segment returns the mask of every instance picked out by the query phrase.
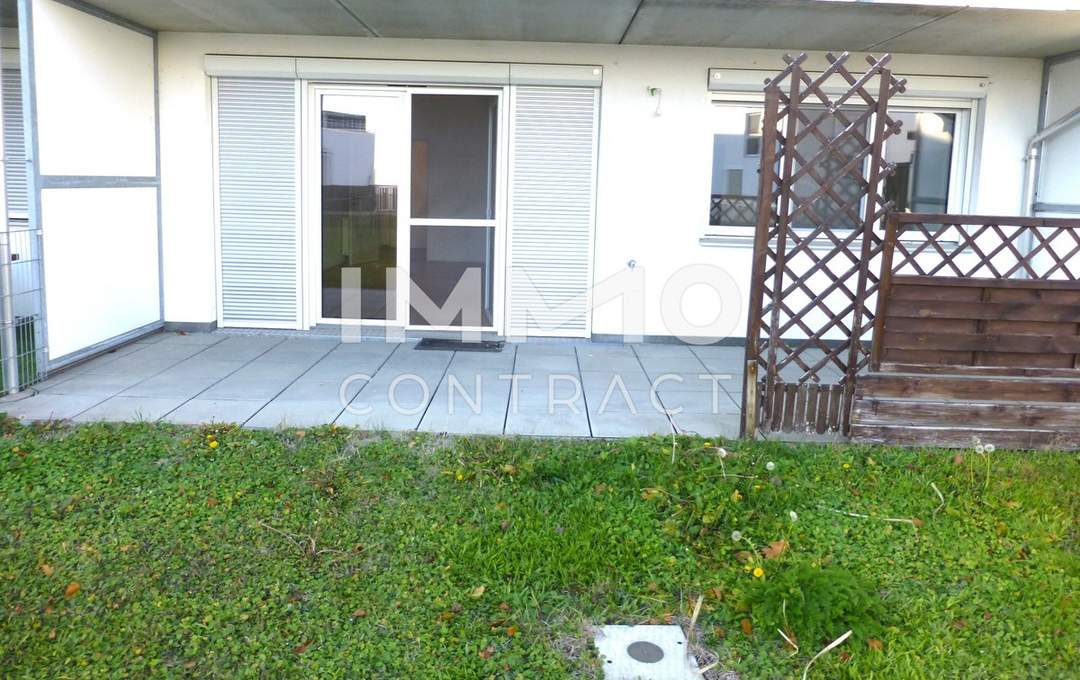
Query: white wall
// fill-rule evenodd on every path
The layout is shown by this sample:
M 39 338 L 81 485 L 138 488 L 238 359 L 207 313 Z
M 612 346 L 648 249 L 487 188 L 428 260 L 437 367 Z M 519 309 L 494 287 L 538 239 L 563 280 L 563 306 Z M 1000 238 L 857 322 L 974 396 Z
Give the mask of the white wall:
M 76 353 L 161 320 L 158 250 L 157 188 L 152 184 L 157 173 L 154 50 L 154 38 L 51 0 L 32 0 L 34 76 L 36 92 L 38 171 L 42 178 L 40 221 L 42 231 L 49 362 L 66 361 Z M 69 184 L 73 175 L 83 184 L 76 189 Z M 134 181 L 142 186 L 123 186 Z
M 157 230 L 147 229 L 148 224 L 157 224 L 156 187 L 144 188 L 51 189 L 42 192 L 42 210 L 49 353 L 51 358 L 63 357 L 91 345 L 108 340 L 124 332 L 150 324 L 159 319 Z
M 669 335 L 659 313 L 660 290 L 671 275 L 686 264 L 705 262 L 725 267 L 741 286 L 748 281 L 751 252 L 746 248 L 708 248 L 697 241 L 707 227 L 712 161 L 711 107 L 706 89 L 708 67 L 780 69 L 782 54 L 777 51 L 558 44 L 163 33 L 159 39 L 165 265 L 165 312 L 167 321 L 206 322 L 216 319 L 214 271 L 212 168 L 209 82 L 202 69 L 205 53 L 264 55 L 473 60 L 508 62 L 597 64 L 604 66 L 599 149 L 595 274 L 598 281 L 625 270 L 630 259 L 646 269 L 647 334 Z M 1036 60 L 896 55 L 893 66 L 898 73 L 985 76 L 993 81 L 985 103 L 985 129 L 973 209 L 985 213 L 1016 214 L 1021 203 L 1024 145 L 1036 126 L 1041 64 Z M 622 334 L 620 305 L 613 302 L 596 310 L 592 332 Z M 698 302 L 686 300 L 695 317 L 706 320 L 714 316 L 716 297 L 699 290 Z M 649 86 L 663 88 L 662 115 L 655 116 L 656 100 L 646 92 Z M 744 324 L 734 323 L 736 336 L 743 334 Z M 853 55 L 852 64 L 860 63 L 861 55 Z
M 44 175 L 79 175 L 154 176 L 156 172 L 154 102 L 153 38 L 50 0 L 35 0 L 33 7 L 39 160 L 40 173 Z

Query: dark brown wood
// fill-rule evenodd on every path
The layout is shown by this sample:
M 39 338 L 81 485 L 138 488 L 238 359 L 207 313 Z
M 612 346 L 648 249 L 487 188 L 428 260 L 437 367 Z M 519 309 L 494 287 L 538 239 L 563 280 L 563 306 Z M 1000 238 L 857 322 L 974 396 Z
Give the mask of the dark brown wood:
M 813 432 L 816 428 L 816 422 L 820 389 L 819 385 L 815 383 L 811 383 L 806 386 L 807 396 L 805 408 L 804 412 L 805 414 L 803 425 L 804 430 L 808 432 Z
M 895 282 L 896 286 L 917 286 L 935 288 L 943 286 L 954 287 L 966 287 L 981 288 L 992 282 L 998 288 L 1015 289 L 1062 290 L 1076 293 L 1078 289 L 1075 281 L 1050 280 L 1002 279 L 970 277 L 928 276 L 895 275 Z M 1080 220 L 1076 220 L 1075 226 L 1080 231 Z
M 876 359 L 871 374 L 860 376 L 855 391 L 851 433 L 858 441 L 916 445 L 972 446 L 974 436 L 1000 447 L 1037 448 L 1080 448 L 1080 280 L 1080 273 L 1070 270 L 1070 259 L 1080 254 L 1080 221 L 964 216 L 892 215 L 881 253 L 892 280 L 879 299 L 872 353 Z M 1035 242 L 1035 249 L 1022 249 L 1020 242 Z
M 806 420 L 806 408 L 809 385 L 798 385 L 798 391 L 796 392 L 793 422 L 793 427 L 800 431 L 805 430 Z
M 970 352 L 991 352 L 1033 354 L 1074 354 L 1080 351 L 1080 337 L 1026 334 L 1005 335 L 1001 334 L 915 333 L 890 332 L 887 328 L 884 341 L 887 348 L 915 350 L 960 350 Z
M 975 302 L 939 300 L 895 299 L 890 302 L 887 312 L 889 317 L 900 317 L 924 319 L 965 319 L 1011 321 L 1032 321 L 1080 323 L 1080 305 L 1048 304 L 1033 305 L 1028 302 L 1009 302 L 981 301 Z
M 1080 374 L 1073 379 L 999 376 L 892 374 L 870 374 L 859 379 L 857 391 L 860 397 L 871 398 L 917 399 L 975 401 L 991 398 L 1002 401 L 1080 403 Z
M 768 394 L 770 395 L 772 404 L 771 409 L 771 427 L 772 431 L 781 431 L 782 427 L 784 408 L 785 391 L 781 383 L 775 382 L 769 383 L 766 377 L 766 383 L 768 387 Z
M 855 75 L 848 70 L 848 54 L 826 56 L 829 63 L 824 72 L 813 76 L 802 67 L 807 56 L 785 57 L 786 69 L 766 84 L 763 143 L 748 330 L 747 360 L 757 359 L 771 418 L 759 420 L 763 429 L 792 427 L 805 431 L 847 430 L 854 377 L 870 363 L 870 346 L 862 341 L 870 337 L 875 314 L 868 307 L 880 284 L 878 272 L 868 267 L 881 252 L 881 240 L 874 230 L 887 216 L 889 205 L 878 193 L 881 183 L 894 169 L 881 158 L 885 139 L 897 133 L 901 126 L 888 115 L 888 101 L 905 87 L 886 67 L 891 57 L 869 58 L 866 71 Z M 839 94 L 823 90 L 826 82 L 845 81 L 848 88 Z M 795 394 L 781 403 L 773 394 L 778 389 L 788 392 L 790 383 L 797 386 Z M 778 406 L 791 407 L 790 423 L 774 411 Z
M 761 365 L 763 358 L 760 351 L 761 346 L 763 290 L 772 219 L 772 188 L 775 181 L 775 168 L 777 147 L 776 130 L 781 90 L 775 86 L 768 86 L 765 93 L 765 106 L 763 116 L 763 132 L 758 197 L 759 210 L 755 232 L 753 265 L 752 265 L 745 361 Z M 748 380 L 758 380 L 758 371 L 747 371 L 744 380 L 742 400 L 743 412 L 747 412 L 748 397 L 752 396 Z M 744 420 L 741 430 L 741 437 L 753 437 L 756 433 L 758 421 L 751 422 Z M 769 391 L 763 390 L 762 395 L 767 397 Z
M 1076 229 L 1077 220 L 1072 218 L 1058 218 L 957 214 L 913 213 L 897 213 L 896 220 L 898 225 L 946 224 L 1003 224 L 1030 227 L 1038 227 Z
M 902 425 L 863 425 L 856 422 L 853 426 L 853 438 L 862 443 L 866 443 L 972 449 L 976 437 L 983 442 L 993 443 L 998 450 L 1080 450 L 1080 434 L 1061 433 L 1053 430 L 979 428 L 975 427 L 917 427 Z
M 881 158 L 885 137 L 888 101 L 893 79 L 890 70 L 884 69 L 880 72 L 878 96 L 874 104 L 876 114 L 871 153 L 871 157 L 875 162 L 871 163 L 867 190 L 865 197 L 866 206 L 862 226 L 863 231 L 860 263 L 870 263 L 874 229 L 879 220 L 878 209 L 878 188 L 881 181 L 881 163 L 876 161 Z M 870 273 L 870 266 L 861 266 L 857 278 L 852 317 L 852 337 L 850 343 L 844 387 L 844 400 L 841 415 L 841 429 L 846 435 L 849 431 L 851 404 L 857 374 L 860 368 L 861 339 L 863 334 L 863 313 L 866 306 L 867 284 Z
M 840 413 L 844 397 L 844 389 L 843 385 L 831 385 L 829 389 L 830 394 L 830 398 L 828 420 L 828 429 L 835 432 L 840 429 L 841 422 Z
M 819 389 L 817 415 L 814 430 L 817 434 L 823 434 L 828 431 L 828 417 L 832 392 L 831 387 L 827 386 L 820 386 Z
M 1041 377 L 1051 377 L 1074 378 L 1080 377 L 1080 371 L 1069 368 L 1018 367 L 996 366 L 982 366 L 978 367 L 891 362 L 882 362 L 882 373 L 910 373 L 934 375 L 946 374 L 951 375 Z
M 884 326 L 886 318 L 886 301 L 890 296 L 894 278 L 892 260 L 894 248 L 883 249 L 880 279 L 877 300 L 877 306 L 874 319 L 873 338 L 881 337 L 884 333 Z M 895 213 L 890 213 L 886 223 L 885 243 L 890 243 L 895 239 L 897 228 Z M 882 359 L 881 346 L 877 343 L 872 343 L 871 354 L 871 370 L 880 370 Z
M 784 391 L 784 413 L 782 425 L 783 432 L 791 432 L 794 428 L 794 418 L 799 390 L 799 385 L 795 383 L 786 383 Z
M 1080 433 L 1080 404 L 1068 404 L 1056 402 L 1032 403 L 956 401 L 935 401 L 922 398 L 914 400 L 901 400 L 874 398 L 865 398 L 858 401 L 855 412 L 858 422 L 865 425 L 909 425 L 916 422 L 921 427 L 969 427 L 976 423 L 992 423 L 995 428 L 1026 428 L 1045 429 Z
M 977 302 L 981 300 L 981 288 L 949 287 L 944 286 L 932 287 L 926 287 L 915 285 L 911 282 L 901 282 L 894 279 L 890 292 L 890 300 L 908 300 L 921 302 L 944 301 L 964 301 Z

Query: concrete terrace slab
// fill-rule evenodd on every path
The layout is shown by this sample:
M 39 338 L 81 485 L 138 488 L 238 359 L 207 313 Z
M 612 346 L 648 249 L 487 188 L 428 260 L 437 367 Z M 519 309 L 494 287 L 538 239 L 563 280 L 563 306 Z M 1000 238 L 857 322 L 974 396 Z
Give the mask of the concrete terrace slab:
M 682 432 L 731 436 L 738 434 L 743 352 L 741 347 L 697 347 L 675 344 L 632 345 L 556 340 L 507 345 L 500 353 L 415 350 L 416 343 L 343 342 L 336 336 L 283 332 L 219 331 L 211 333 L 154 334 L 54 375 L 31 392 L 0 400 L 0 410 L 24 421 L 62 419 L 79 421 L 163 421 L 182 424 L 235 423 L 254 428 L 307 427 L 330 424 L 375 429 L 477 434 L 558 437 L 625 437 Z M 711 380 L 701 375 L 722 375 L 714 391 Z

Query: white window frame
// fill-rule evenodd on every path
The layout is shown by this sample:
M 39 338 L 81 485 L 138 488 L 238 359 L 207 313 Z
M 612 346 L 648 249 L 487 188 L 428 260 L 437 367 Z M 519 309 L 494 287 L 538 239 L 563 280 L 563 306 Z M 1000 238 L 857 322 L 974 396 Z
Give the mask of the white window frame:
M 982 102 L 979 98 L 921 97 L 911 97 L 900 95 L 890 101 L 889 110 L 893 112 L 936 112 L 956 114 L 948 204 L 947 213 L 961 214 L 969 212 L 974 200 L 977 159 L 976 155 Z M 735 239 L 740 241 L 753 238 L 754 226 L 722 225 L 709 225 L 709 202 L 703 199 L 705 226 L 701 233 L 701 242 L 705 244 L 719 240 Z M 756 105 L 764 107 L 764 92 L 749 92 L 733 90 L 710 92 L 708 98 L 710 107 L 733 106 L 749 107 Z M 708 137 L 710 145 L 716 132 L 716 123 L 711 119 Z M 711 152 L 706 173 L 711 179 L 713 159 Z M 873 116 L 867 124 L 873 126 Z M 884 179 L 879 188 L 884 189 Z

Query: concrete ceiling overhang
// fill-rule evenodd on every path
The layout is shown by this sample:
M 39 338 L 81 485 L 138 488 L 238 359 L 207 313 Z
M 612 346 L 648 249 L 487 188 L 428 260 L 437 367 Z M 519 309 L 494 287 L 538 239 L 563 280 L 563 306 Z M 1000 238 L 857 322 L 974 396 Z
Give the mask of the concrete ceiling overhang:
M 1080 0 L 1068 10 L 1002 9 L 967 6 L 807 0 L 92 0 L 94 5 L 130 20 L 162 31 L 228 32 L 402 38 L 423 38 L 718 47 L 771 48 L 789 50 L 838 50 L 1024 57 L 1042 57 L 1080 50 Z

